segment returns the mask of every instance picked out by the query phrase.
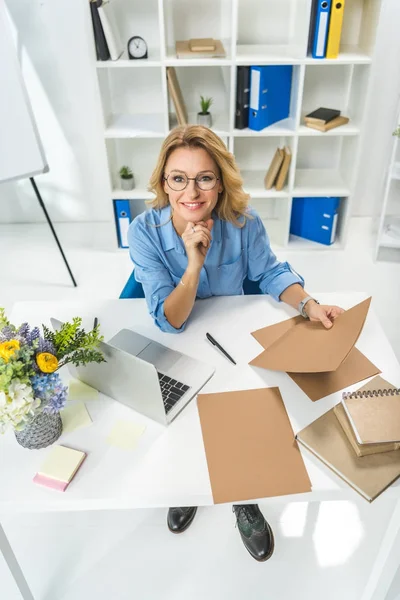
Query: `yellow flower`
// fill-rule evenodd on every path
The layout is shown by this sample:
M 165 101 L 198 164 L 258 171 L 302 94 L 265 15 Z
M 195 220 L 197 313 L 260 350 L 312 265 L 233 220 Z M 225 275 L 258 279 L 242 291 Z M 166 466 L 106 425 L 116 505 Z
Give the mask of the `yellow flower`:
M 20 344 L 18 340 L 11 339 L 11 340 L 0 343 L 0 357 L 4 359 L 5 362 L 8 362 L 9 358 L 20 348 Z
M 37 354 L 36 359 L 38 365 L 41 371 L 45 373 L 51 373 L 55 371 L 58 367 L 58 361 L 56 357 L 50 353 L 45 352 Z

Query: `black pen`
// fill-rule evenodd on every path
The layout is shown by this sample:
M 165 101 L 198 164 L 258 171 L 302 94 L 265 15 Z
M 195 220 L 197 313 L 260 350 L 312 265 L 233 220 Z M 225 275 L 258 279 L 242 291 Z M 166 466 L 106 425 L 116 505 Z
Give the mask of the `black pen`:
M 94 321 L 93 328 L 96 328 L 98 324 L 98 318 L 96 317 L 95 316 Z
M 222 347 L 209 333 L 206 333 L 206 335 L 207 339 L 223 353 L 232 363 L 236 365 L 237 364 L 235 361 Z

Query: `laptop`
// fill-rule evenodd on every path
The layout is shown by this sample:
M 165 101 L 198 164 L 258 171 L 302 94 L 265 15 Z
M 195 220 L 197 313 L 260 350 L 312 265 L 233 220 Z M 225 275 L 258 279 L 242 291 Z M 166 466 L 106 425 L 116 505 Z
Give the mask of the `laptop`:
M 214 374 L 214 367 L 164 346 L 129 329 L 121 329 L 108 343 L 100 342 L 98 347 L 107 362 L 98 364 L 93 362 L 79 368 L 71 364 L 66 365 L 71 375 L 103 393 L 164 425 L 169 425 Z M 53 317 L 50 321 L 56 331 L 63 324 Z

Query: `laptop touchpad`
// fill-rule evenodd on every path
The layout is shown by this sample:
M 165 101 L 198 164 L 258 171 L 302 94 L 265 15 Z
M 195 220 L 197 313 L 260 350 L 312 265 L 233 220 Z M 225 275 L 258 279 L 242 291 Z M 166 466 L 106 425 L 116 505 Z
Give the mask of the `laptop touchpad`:
M 137 356 L 141 359 L 154 365 L 159 372 L 166 373 L 182 356 L 180 353 L 165 347 L 156 343 L 151 343 L 141 352 Z

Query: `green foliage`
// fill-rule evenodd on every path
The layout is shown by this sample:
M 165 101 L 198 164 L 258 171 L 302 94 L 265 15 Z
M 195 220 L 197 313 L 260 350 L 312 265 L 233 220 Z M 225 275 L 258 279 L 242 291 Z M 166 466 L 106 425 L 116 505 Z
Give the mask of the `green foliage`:
M 71 362 L 77 366 L 86 364 L 90 362 L 106 362 L 101 352 L 95 349 L 103 339 L 99 331 L 99 323 L 92 331 L 86 332 L 81 326 L 82 320 L 79 316 L 72 319 L 72 323 L 67 322 L 62 325 L 59 331 L 53 332 L 44 325 L 42 325 L 45 339 L 49 341 L 54 345 L 56 352 L 56 356 L 59 362 L 59 367 Z
M 394 136 L 400 137 L 400 125 L 398 125 L 398 127 L 396 129 L 392 134 Z
M 7 318 L 5 314 L 5 309 L 1 307 L 0 308 L 0 332 L 4 327 L 9 326 L 10 326 L 10 323 Z
M 132 170 L 127 166 L 122 166 L 119 171 L 119 174 L 121 178 L 126 179 L 131 179 L 133 176 Z
M 30 377 L 34 375 L 35 372 L 32 366 L 32 357 L 35 353 L 34 348 L 24 345 L 11 356 L 7 362 L 0 358 L 0 391 L 6 391 L 13 379 L 18 378 L 23 383 L 30 384 Z
M 213 102 L 213 98 L 211 97 L 207 98 L 203 96 L 200 96 L 200 100 L 201 112 L 203 114 L 207 114 L 209 111 L 209 109 Z

